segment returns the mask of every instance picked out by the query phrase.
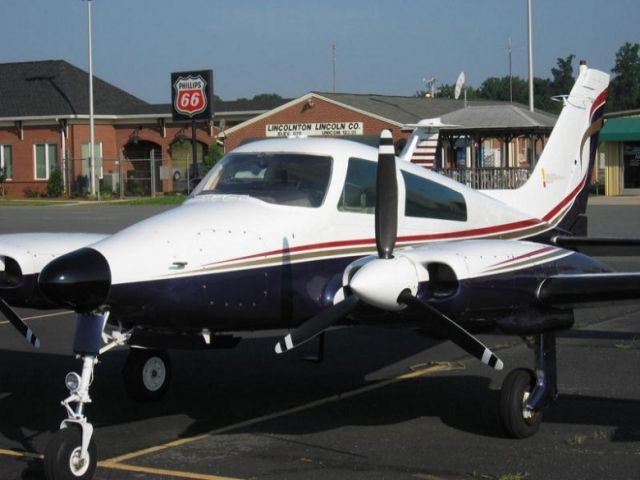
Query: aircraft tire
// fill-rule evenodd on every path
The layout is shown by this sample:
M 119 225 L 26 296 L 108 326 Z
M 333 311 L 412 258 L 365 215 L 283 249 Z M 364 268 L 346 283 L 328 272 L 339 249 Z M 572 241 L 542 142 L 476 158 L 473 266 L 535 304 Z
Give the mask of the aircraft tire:
M 148 402 L 160 400 L 168 389 L 171 378 L 171 363 L 168 354 L 163 350 L 131 348 L 127 357 L 123 370 L 123 377 L 125 389 L 130 397 L 135 400 L 141 402 Z
M 535 435 L 539 429 L 542 418 L 542 411 L 536 411 L 526 416 L 524 409 L 524 404 L 535 384 L 535 375 L 531 370 L 522 368 L 513 370 L 509 373 L 502 384 L 499 409 L 502 424 L 508 436 L 512 438 L 522 439 Z
M 72 425 L 57 431 L 48 443 L 44 455 L 44 469 L 46 480 L 88 480 L 93 478 L 97 464 L 97 455 L 96 446 L 92 438 L 88 448 L 88 457 L 82 462 L 80 461 L 82 438 L 82 434 L 81 430 L 78 426 Z

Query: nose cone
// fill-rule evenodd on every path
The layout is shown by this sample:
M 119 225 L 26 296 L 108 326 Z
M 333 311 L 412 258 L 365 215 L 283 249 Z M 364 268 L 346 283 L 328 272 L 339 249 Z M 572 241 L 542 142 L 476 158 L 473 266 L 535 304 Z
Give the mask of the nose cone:
M 107 261 L 102 254 L 92 248 L 82 248 L 59 257 L 46 265 L 39 275 L 38 283 L 41 290 L 44 294 L 57 304 L 65 306 L 79 312 L 86 312 L 96 309 L 105 303 L 111 286 L 111 272 Z

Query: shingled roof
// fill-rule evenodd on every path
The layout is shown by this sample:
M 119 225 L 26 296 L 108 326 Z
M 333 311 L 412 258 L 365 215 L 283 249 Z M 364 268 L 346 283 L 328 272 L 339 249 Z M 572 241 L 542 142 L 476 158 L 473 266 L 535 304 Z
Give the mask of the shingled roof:
M 462 100 L 444 99 L 428 99 L 420 97 L 392 96 L 369 94 L 325 93 L 313 92 L 317 95 L 362 111 L 371 113 L 400 124 L 414 124 L 423 119 L 430 118 L 442 117 L 444 123 L 459 125 L 466 128 L 478 128 L 485 129 L 490 127 L 507 128 L 552 128 L 556 120 L 557 116 L 543 112 L 530 112 L 526 106 L 516 103 L 493 101 L 469 101 L 466 109 Z
M 63 60 L 29 62 L 0 64 L 0 118 L 44 116 L 89 115 L 89 100 L 88 73 Z M 148 103 L 94 76 L 94 107 L 96 115 L 121 115 L 139 113 L 150 107 Z

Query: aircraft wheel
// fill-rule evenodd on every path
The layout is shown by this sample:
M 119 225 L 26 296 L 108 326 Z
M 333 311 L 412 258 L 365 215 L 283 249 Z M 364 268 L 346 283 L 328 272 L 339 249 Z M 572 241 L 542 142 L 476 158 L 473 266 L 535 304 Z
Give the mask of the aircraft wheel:
M 525 407 L 526 402 L 535 384 L 535 375 L 531 370 L 525 369 L 515 369 L 510 372 L 505 379 L 502 385 L 499 410 L 502 423 L 505 430 L 508 435 L 513 438 L 526 438 L 534 435 L 539 429 L 542 418 L 542 411 L 528 411 Z
M 93 478 L 96 469 L 97 461 L 97 457 L 96 446 L 93 440 L 90 441 L 87 454 L 83 459 L 81 455 L 82 435 L 81 429 L 76 426 L 69 426 L 60 430 L 52 437 L 47 446 L 44 455 L 44 467 L 45 475 L 48 480 L 88 480 Z
M 131 348 L 123 370 L 124 385 L 127 392 L 132 399 L 142 402 L 157 401 L 165 394 L 168 388 L 171 377 L 171 366 L 168 354 L 162 350 Z

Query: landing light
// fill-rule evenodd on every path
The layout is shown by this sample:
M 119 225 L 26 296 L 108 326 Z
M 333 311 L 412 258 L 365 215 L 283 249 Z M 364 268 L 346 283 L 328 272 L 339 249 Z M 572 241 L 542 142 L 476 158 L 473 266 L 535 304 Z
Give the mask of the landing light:
M 65 384 L 68 389 L 72 394 L 77 393 L 80 385 L 81 379 L 77 373 L 73 372 L 69 372 L 65 378 Z

